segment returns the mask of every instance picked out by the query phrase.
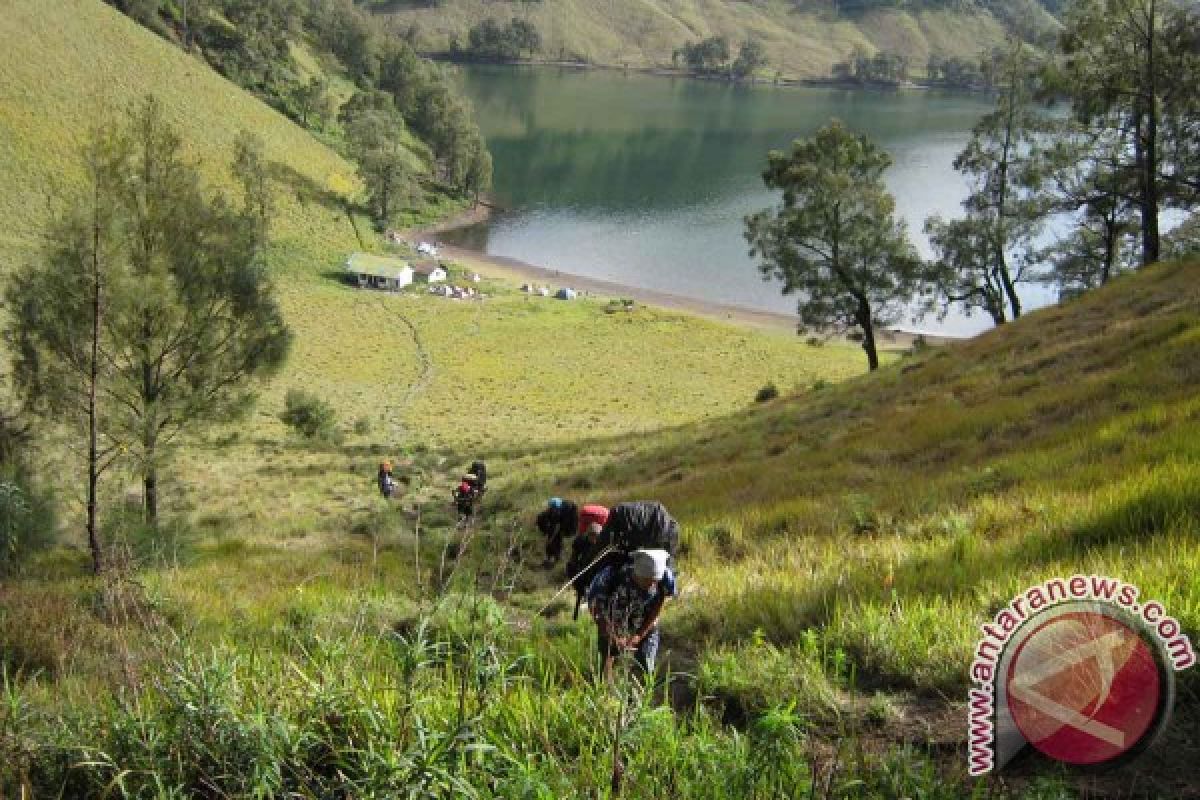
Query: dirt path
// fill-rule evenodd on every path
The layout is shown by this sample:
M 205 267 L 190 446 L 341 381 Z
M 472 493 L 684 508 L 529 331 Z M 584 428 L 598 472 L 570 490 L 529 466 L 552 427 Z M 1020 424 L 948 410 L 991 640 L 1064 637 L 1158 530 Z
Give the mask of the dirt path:
M 419 379 L 408 387 L 398 408 L 401 412 L 406 411 L 420 394 L 426 389 L 433 379 L 434 371 L 434 364 L 432 358 L 421 337 L 419 329 L 411 319 L 395 308 L 388 308 L 409 331 L 420 363 Z M 380 305 L 387 308 L 384 298 L 379 298 Z

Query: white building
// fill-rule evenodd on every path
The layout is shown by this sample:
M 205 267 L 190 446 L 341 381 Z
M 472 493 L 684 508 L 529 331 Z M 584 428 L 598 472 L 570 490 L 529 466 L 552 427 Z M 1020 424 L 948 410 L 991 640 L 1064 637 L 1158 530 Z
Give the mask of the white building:
M 354 253 L 348 257 L 343 269 L 348 278 L 362 288 L 371 288 L 390 291 L 398 291 L 414 282 L 415 272 L 411 265 L 402 259 L 372 255 L 365 253 Z

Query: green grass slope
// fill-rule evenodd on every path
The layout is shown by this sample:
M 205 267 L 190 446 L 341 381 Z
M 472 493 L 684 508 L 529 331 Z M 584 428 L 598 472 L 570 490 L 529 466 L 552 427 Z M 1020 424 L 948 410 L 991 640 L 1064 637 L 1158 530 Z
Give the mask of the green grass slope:
M 119 117 L 130 105 L 151 91 L 161 98 L 170 121 L 182 131 L 190 154 L 202 164 L 209 182 L 230 189 L 233 185 L 228 169 L 235 138 L 243 128 L 261 136 L 277 179 L 279 215 L 275 231 L 280 257 L 275 260 L 280 267 L 315 272 L 356 243 L 354 231 L 341 207 L 324 196 L 331 191 L 350 194 L 357 189 L 354 167 L 297 126 L 184 53 L 97 0 L 66 0 L 49 4 L 35 0 L 11 0 L 0 17 L 0 181 L 0 257 L 27 256 L 36 245 L 47 212 L 77 189 L 82 176 L 79 153 L 93 127 Z
M 1039 581 L 1081 573 L 1110 575 L 1139 586 L 1145 598 L 1159 599 L 1196 643 L 1200 635 L 1200 284 L 1200 264 L 1161 264 L 1062 306 L 1043 310 L 970 341 L 908 357 L 874 374 L 776 401 L 763 408 L 642 439 L 594 443 L 585 456 L 566 452 L 535 481 L 529 500 L 558 491 L 602 499 L 659 497 L 685 521 L 685 594 L 666 626 L 679 663 L 699 672 L 703 689 L 740 713 L 759 712 L 798 697 L 811 713 L 831 719 L 874 702 L 876 719 L 900 737 L 915 714 L 933 724 L 926 735 L 961 749 L 967 669 L 982 624 L 1012 597 Z M 1110 779 L 1120 785 L 1156 774 L 1163 797 L 1200 780 L 1195 740 L 1187 733 L 1200 717 L 1197 670 L 1181 673 L 1180 712 L 1171 743 Z
M 752 3 L 721 0 L 561 0 L 539 3 L 494 2 L 490 0 L 449 0 L 432 9 L 417 3 L 381 3 L 398 27 L 417 23 L 428 46 L 441 50 L 447 48 L 452 35 L 465 44 L 470 26 L 489 17 L 505 22 L 511 16 L 525 16 L 535 23 L 544 40 L 539 58 L 578 60 L 604 65 L 640 67 L 671 67 L 671 52 L 685 43 L 716 35 L 726 35 L 735 46 L 749 37 L 763 42 L 771 65 L 763 72 L 770 77 L 777 69 L 787 78 L 828 78 L 832 64 L 844 60 L 856 50 L 897 52 L 908 57 L 915 76 L 922 74 L 930 56 L 973 58 L 1003 43 L 1007 26 L 989 12 L 978 8 L 963 11 L 883 9 L 854 17 L 839 17 L 827 9 L 797 9 L 795 3 L 779 0 Z M 1037 6 L 1030 7 L 1039 24 L 1054 24 Z
M 354 166 L 297 126 L 184 53 L 97 0 L 72 0 L 51 4 L 13 0 L 0 21 L 0 195 L 0 266 L 34 257 L 49 210 L 66 201 L 81 179 L 79 152 L 92 126 L 118 117 L 130 103 L 153 91 L 212 185 L 233 189 L 228 165 L 236 135 L 244 128 L 262 136 L 271 166 L 277 211 L 270 259 L 289 323 L 298 334 L 294 354 L 284 373 L 264 395 L 266 414 L 254 424 L 281 438 L 285 432 L 270 416 L 289 386 L 306 386 L 332 401 L 344 419 L 371 418 L 379 437 L 479 443 L 494 437 L 560 439 L 575 432 L 614 433 L 730 412 L 770 379 L 786 387 L 850 374 L 860 368 L 853 348 L 811 351 L 786 334 L 753 333 L 655 310 L 612 319 L 598 303 L 533 303 L 499 286 L 485 305 L 463 305 L 432 297 L 389 298 L 344 287 L 337 271 L 347 252 L 380 247 L 366 221 L 346 211 L 359 191 Z M 635 362 L 635 371 L 609 391 L 570 397 L 590 371 L 608 372 L 642 344 L 656 357 Z M 690 366 L 663 385 L 677 388 L 670 399 L 639 390 L 659 363 L 678 360 Z M 733 373 L 716 368 L 718 356 L 748 345 L 753 355 L 746 370 Z M 325 69 L 301 45 L 294 48 L 311 70 Z M 488 408 L 496 417 L 452 413 L 455 408 Z M 597 342 L 610 339 L 611 347 L 597 354 Z

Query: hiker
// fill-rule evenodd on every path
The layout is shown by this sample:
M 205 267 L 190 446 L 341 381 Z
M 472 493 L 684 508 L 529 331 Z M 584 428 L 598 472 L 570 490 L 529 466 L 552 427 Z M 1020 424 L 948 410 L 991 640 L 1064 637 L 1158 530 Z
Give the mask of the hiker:
M 649 501 L 621 503 L 612 508 L 604 525 L 600 538 L 601 544 L 626 553 L 641 549 L 659 549 L 667 551 L 670 556 L 668 565 L 674 568 L 674 559 L 678 551 L 680 536 L 678 523 L 661 503 Z
M 470 473 L 465 475 L 458 485 L 452 491 L 452 496 L 458 512 L 460 524 L 469 520 L 473 517 L 479 500 L 481 491 L 478 487 L 476 475 Z
M 547 539 L 545 550 L 546 559 L 545 564 L 549 566 L 557 563 L 561 556 L 563 539 L 576 534 L 579 521 L 579 514 L 577 506 L 568 500 L 558 497 L 551 497 L 543 511 L 539 513 L 536 519 L 537 528 Z
M 611 681 L 613 662 L 622 652 L 634 651 L 636 662 L 646 676 L 653 672 L 659 643 L 658 622 L 667 599 L 675 595 L 675 578 L 668 564 L 669 553 L 660 549 L 634 550 L 629 564 L 605 566 L 593 579 L 587 593 L 588 605 L 597 626 L 599 653 L 604 678 Z
M 576 598 L 573 619 L 578 619 L 579 611 L 591 581 L 603 565 L 599 557 L 603 548 L 600 543 L 600 534 L 609 514 L 608 509 L 604 506 L 589 504 L 583 506 L 579 513 L 579 529 L 577 535 L 573 538 L 566 568 L 566 574 L 576 592 Z
M 382 496 L 386 499 L 390 499 L 395 494 L 397 487 L 396 482 L 392 473 L 392 465 L 390 461 L 385 460 L 380 464 L 377 476 L 377 483 Z
M 481 493 L 486 490 L 487 476 L 487 468 L 485 463 L 481 460 L 475 460 L 471 465 L 468 472 L 468 476 L 473 476 L 476 490 Z

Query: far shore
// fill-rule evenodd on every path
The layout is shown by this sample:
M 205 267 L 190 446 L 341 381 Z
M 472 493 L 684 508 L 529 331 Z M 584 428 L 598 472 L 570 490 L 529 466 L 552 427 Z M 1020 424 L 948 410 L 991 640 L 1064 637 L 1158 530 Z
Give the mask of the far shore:
M 438 249 L 448 259 L 458 262 L 488 278 L 515 285 L 524 284 L 547 285 L 554 289 L 569 287 L 586 296 L 617 299 L 629 299 L 644 305 L 681 312 L 712 320 L 761 329 L 796 331 L 797 320 L 795 315 L 697 299 L 663 291 L 635 287 L 611 281 L 578 275 L 542 265 L 536 265 L 513 258 L 488 254 L 473 249 L 447 244 L 438 240 Z M 492 205 L 481 203 L 437 223 L 401 231 L 400 236 L 412 243 L 436 239 L 438 234 L 487 221 L 491 213 Z M 877 332 L 881 349 L 906 349 L 912 346 L 919 334 L 885 329 Z M 958 337 L 924 334 L 926 342 L 933 345 L 956 341 Z
M 602 71 L 632 73 L 733 84 L 877 91 L 923 91 L 935 89 L 972 94 L 987 94 L 994 91 L 989 87 L 976 85 L 966 86 L 950 85 L 938 82 L 909 79 L 899 82 L 875 81 L 861 81 L 830 76 L 790 76 L 733 78 L 719 73 L 702 73 L 659 65 L 628 65 L 549 59 L 523 59 L 507 61 L 476 59 L 439 51 L 422 52 L 423 57 L 458 65 L 479 65 L 509 67 L 531 67 L 568 69 L 582 71 Z

